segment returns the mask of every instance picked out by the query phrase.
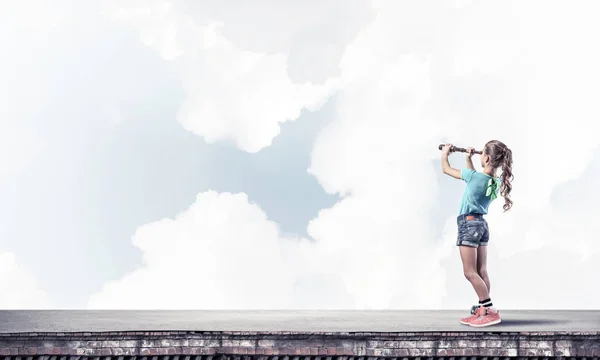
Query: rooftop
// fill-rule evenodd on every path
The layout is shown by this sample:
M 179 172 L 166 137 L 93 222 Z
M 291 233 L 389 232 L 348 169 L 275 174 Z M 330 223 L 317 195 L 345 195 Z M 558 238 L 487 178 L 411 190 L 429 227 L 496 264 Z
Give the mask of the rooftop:
M 305 333 L 310 332 L 459 332 L 463 331 L 524 332 L 600 332 L 600 310 L 582 311 L 561 310 L 519 311 L 501 311 L 502 323 L 488 328 L 478 329 L 459 324 L 460 317 L 468 315 L 467 311 L 86 311 L 82 310 L 30 311 L 19 311 L 5 310 L 0 312 L 0 333 L 98 332 L 153 331 L 214 331 L 289 332 Z

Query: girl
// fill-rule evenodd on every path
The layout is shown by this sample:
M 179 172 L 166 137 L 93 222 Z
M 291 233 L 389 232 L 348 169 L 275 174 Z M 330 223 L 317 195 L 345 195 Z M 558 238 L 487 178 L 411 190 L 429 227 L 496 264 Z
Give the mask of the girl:
M 512 176 L 512 151 L 503 143 L 495 139 L 485 144 L 481 157 L 482 172 L 475 171 L 472 160 L 474 148 L 467 148 L 466 167 L 461 171 L 450 166 L 448 156 L 453 148 L 451 144 L 446 144 L 443 149 L 442 156 L 442 167 L 443 173 L 466 182 L 466 186 L 457 220 L 458 230 L 457 245 L 460 251 L 465 276 L 472 285 L 479 298 L 479 304 L 472 307 L 471 316 L 461 319 L 462 324 L 478 327 L 490 326 L 501 322 L 499 312 L 493 305 L 489 295 L 490 289 L 490 283 L 486 267 L 489 232 L 488 225 L 483 216 L 487 214 L 489 205 L 497 196 L 498 192 L 504 197 L 505 203 L 503 207 L 505 212 L 511 208 L 513 203 L 510 197 Z M 498 168 L 503 169 L 499 179 L 496 174 Z

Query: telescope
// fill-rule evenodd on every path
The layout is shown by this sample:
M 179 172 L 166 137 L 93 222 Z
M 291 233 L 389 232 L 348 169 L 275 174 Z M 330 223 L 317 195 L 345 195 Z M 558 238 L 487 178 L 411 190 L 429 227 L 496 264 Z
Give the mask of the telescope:
M 461 152 L 465 153 L 468 151 L 464 148 L 453 146 L 452 146 L 450 150 L 452 152 Z M 438 147 L 439 150 L 442 150 L 445 145 L 446 144 L 440 144 Z M 481 155 L 482 153 L 482 151 L 480 151 L 474 150 L 473 153 Z

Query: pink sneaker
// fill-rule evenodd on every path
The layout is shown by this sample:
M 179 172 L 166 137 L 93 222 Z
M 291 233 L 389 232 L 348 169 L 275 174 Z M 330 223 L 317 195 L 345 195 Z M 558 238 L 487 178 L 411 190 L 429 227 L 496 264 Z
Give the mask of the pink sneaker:
M 467 317 L 462 318 L 460 322 L 465 325 L 469 325 L 470 322 L 475 319 L 479 317 L 479 313 L 481 306 L 479 305 L 473 305 L 471 309 L 471 315 Z
M 478 313 L 479 316 L 469 322 L 469 325 L 473 327 L 484 327 L 494 325 L 500 323 L 501 319 L 498 310 L 492 307 L 484 308 L 486 307 L 481 307 Z

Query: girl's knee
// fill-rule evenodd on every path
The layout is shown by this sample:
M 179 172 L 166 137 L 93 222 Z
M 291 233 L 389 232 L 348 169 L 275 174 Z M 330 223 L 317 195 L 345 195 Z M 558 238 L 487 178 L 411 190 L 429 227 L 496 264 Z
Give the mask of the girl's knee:
M 483 278 L 487 277 L 487 269 L 484 267 L 480 268 L 478 268 L 477 272 L 479 276 Z
M 476 278 L 480 276 L 479 275 L 476 271 L 465 271 L 464 274 L 465 278 L 470 281 L 471 281 Z

